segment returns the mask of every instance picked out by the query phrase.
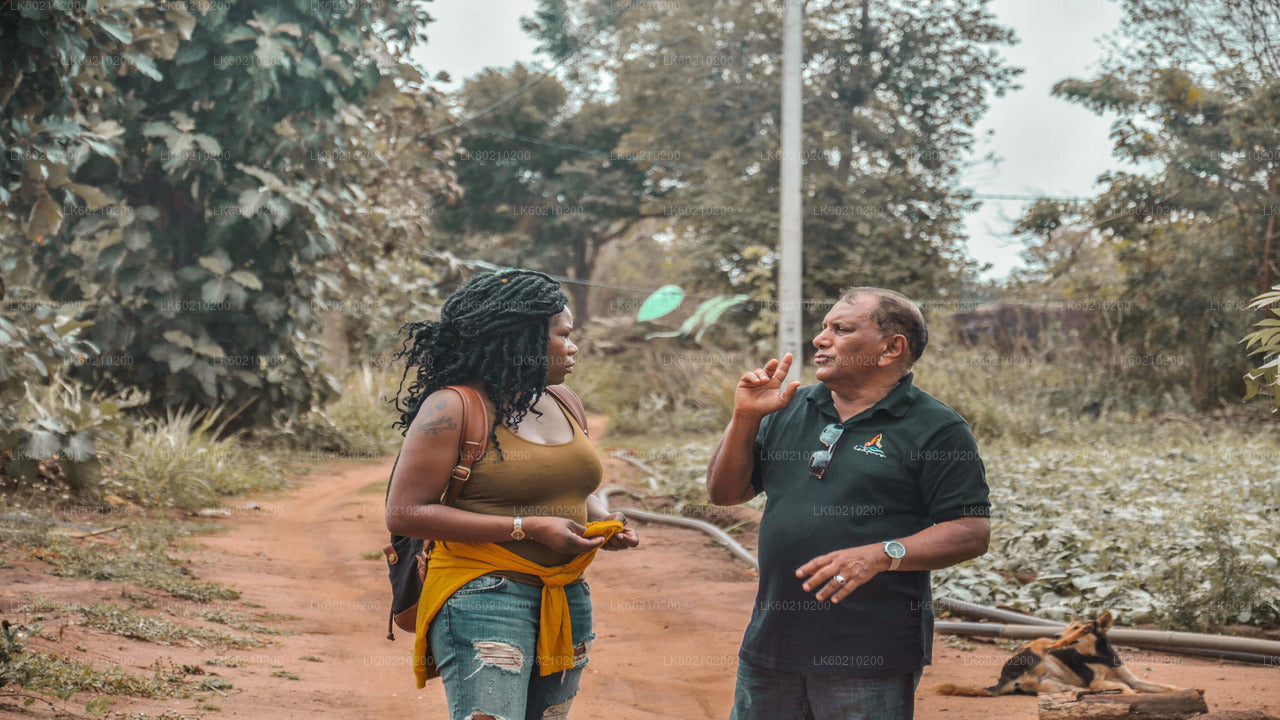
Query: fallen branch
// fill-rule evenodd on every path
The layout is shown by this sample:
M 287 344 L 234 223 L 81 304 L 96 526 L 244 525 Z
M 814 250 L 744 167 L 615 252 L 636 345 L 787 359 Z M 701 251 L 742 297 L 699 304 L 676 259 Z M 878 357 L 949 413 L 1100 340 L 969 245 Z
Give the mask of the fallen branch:
M 1203 690 L 1186 689 L 1169 692 L 1146 694 L 1122 694 L 1118 691 L 1093 691 L 1089 690 L 1041 695 L 1039 699 L 1039 720 L 1132 720 L 1139 718 L 1146 720 L 1183 720 L 1208 712 Z

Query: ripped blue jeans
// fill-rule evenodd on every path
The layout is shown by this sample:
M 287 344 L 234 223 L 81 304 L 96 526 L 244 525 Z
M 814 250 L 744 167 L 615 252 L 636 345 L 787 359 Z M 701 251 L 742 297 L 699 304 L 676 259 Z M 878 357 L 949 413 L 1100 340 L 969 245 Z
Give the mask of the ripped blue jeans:
M 475 714 L 506 720 L 561 720 L 568 717 L 569 708 L 577 691 L 593 633 L 590 589 L 584 580 L 565 587 L 572 623 L 572 635 L 575 652 L 574 669 L 541 677 L 538 672 L 536 643 L 538 635 L 542 588 L 487 574 L 472 581 L 453 594 L 433 620 L 429 630 L 431 649 L 444 684 L 450 720 L 468 720 Z

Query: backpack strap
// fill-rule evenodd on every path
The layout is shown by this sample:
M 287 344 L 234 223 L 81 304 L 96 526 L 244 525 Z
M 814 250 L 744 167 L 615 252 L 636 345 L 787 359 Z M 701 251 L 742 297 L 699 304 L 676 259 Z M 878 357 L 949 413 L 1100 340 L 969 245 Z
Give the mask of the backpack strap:
M 578 396 L 565 384 L 547 386 L 546 390 L 567 407 L 584 434 L 587 434 L 587 424 L 584 406 Z
M 459 438 L 458 462 L 451 471 L 449 485 L 442 498 L 441 503 L 447 506 L 453 505 L 463 486 L 470 479 L 471 467 L 485 452 L 489 433 L 489 419 L 487 409 L 481 396 L 475 389 L 464 385 L 450 385 L 445 388 L 457 392 L 462 402 L 462 414 L 460 420 L 462 431 Z
M 442 505 L 452 506 L 470 476 L 471 467 L 485 452 L 489 430 L 489 416 L 482 397 L 474 388 L 461 385 L 445 386 L 458 394 L 462 402 L 462 413 L 459 419 L 462 430 L 459 438 L 457 463 L 451 471 L 449 482 L 441 500 Z M 428 556 L 433 543 L 429 541 L 423 543 L 415 558 L 411 560 L 416 563 L 420 579 L 425 572 Z M 392 542 L 382 550 L 393 567 L 406 558 L 399 558 L 396 553 L 395 544 L 398 536 L 392 536 Z M 398 617 L 393 608 L 389 613 L 387 639 L 395 640 L 394 627 Z M 408 617 L 416 616 L 416 604 L 399 614 Z M 398 453 L 392 472 L 393 478 L 400 457 Z M 387 495 L 389 499 L 390 484 L 389 480 Z

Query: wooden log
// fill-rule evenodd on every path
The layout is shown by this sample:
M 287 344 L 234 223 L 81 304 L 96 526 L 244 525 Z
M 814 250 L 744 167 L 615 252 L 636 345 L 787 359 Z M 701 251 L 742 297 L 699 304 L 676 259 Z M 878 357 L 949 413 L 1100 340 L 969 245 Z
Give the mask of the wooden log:
M 1045 694 L 1039 697 L 1039 720 L 1184 720 L 1209 711 L 1203 697 L 1204 690 L 1187 689 L 1170 692 L 1145 694 L 1123 694 L 1116 691 L 1097 691 L 1083 690 L 1063 693 Z

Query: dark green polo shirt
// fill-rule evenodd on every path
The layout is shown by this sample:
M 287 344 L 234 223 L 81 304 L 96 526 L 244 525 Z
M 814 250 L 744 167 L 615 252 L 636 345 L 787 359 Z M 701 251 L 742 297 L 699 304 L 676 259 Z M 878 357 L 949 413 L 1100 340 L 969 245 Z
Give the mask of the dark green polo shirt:
M 760 580 L 756 602 L 740 653 L 742 658 L 771 669 L 801 672 L 837 672 L 866 676 L 886 676 L 914 672 L 931 660 L 933 618 L 929 572 L 882 572 L 837 604 L 817 601 L 813 593 L 804 591 L 794 570 L 815 557 L 839 549 L 906 537 L 934 524 L 968 516 L 990 516 L 984 467 L 968 425 L 956 412 L 913 386 L 910 373 L 879 403 L 846 421 L 823 479 L 815 480 L 807 470 L 811 454 L 824 448 L 818 439 L 824 426 L 840 421 L 827 386 L 820 384 L 801 388 L 789 406 L 766 417 L 757 436 L 753 486 L 768 495 L 759 533 Z

